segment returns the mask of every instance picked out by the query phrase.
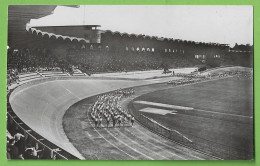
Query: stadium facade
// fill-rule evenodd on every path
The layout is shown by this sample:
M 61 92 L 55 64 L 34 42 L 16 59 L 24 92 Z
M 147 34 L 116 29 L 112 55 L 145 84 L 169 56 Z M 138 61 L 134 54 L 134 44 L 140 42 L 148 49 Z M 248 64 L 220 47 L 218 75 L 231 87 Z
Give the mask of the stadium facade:
M 8 53 L 13 55 L 8 57 L 8 67 L 22 68 L 28 66 L 45 66 L 48 62 L 43 58 L 56 59 L 52 61 L 63 61 L 67 59 L 73 60 L 73 65 L 80 63 L 85 68 L 82 70 L 89 70 L 93 72 L 122 71 L 131 70 L 138 66 L 145 66 L 145 69 L 140 68 L 140 70 L 157 69 L 164 65 L 171 67 L 188 67 L 202 65 L 210 65 L 210 67 L 214 67 L 222 65 L 231 65 L 252 66 L 253 46 L 249 45 L 237 45 L 232 48 L 227 44 L 213 43 L 209 43 L 192 41 L 154 36 L 150 36 L 143 34 L 131 34 L 99 29 L 100 25 L 82 25 L 29 27 L 27 23 L 33 18 L 39 18 L 52 13 L 56 6 L 27 6 L 23 7 L 19 6 L 9 6 L 8 35 L 8 44 L 9 48 Z M 109 54 L 111 59 L 117 59 L 122 58 L 120 62 L 109 60 L 105 63 L 122 63 L 126 68 L 106 66 L 98 62 L 101 59 L 108 59 Z M 141 56 L 131 62 L 133 55 Z M 103 67 L 99 68 L 91 66 L 94 63 Z M 36 59 L 42 59 L 38 63 Z M 178 61 L 181 63 L 176 63 Z
M 87 50 L 92 50 L 120 52 L 139 52 L 146 53 L 148 52 L 153 53 L 157 52 L 167 54 L 177 55 L 190 56 L 196 59 L 205 59 L 208 57 L 220 58 L 230 52 L 242 53 L 247 54 L 252 52 L 252 46 L 248 45 L 238 45 L 232 49 L 228 44 L 197 42 L 184 40 L 179 39 L 167 38 L 155 36 L 150 36 L 143 34 L 135 34 L 121 33 L 117 31 L 113 32 L 109 30 L 99 30 L 100 25 L 81 25 L 77 26 L 51 26 L 37 27 L 29 28 L 28 32 L 39 37 L 40 38 L 58 39 L 62 39 L 66 42 L 71 42 L 72 47 L 84 48 Z

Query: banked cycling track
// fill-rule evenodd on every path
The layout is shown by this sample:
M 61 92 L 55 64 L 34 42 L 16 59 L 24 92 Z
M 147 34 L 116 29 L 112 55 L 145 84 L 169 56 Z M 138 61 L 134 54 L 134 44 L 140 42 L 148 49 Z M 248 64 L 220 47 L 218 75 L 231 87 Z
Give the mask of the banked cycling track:
M 158 83 L 162 82 L 166 82 L 173 79 L 172 77 L 165 77 L 167 78 L 144 80 L 131 80 L 109 79 L 90 78 L 86 79 L 50 79 L 34 81 L 20 86 L 13 91 L 10 97 L 10 103 L 14 111 L 18 117 L 35 131 L 43 137 L 53 143 L 70 153 L 81 159 L 85 159 L 85 156 L 78 151 L 69 140 L 64 131 L 62 124 L 63 116 L 70 106 L 86 98 L 117 89 Z M 209 156 L 187 148 L 183 147 L 168 140 L 164 139 L 149 131 L 137 124 L 134 126 L 138 129 L 139 133 L 131 133 L 135 138 L 131 139 L 136 141 L 137 147 L 142 147 L 142 140 L 138 142 L 140 135 L 140 131 L 148 137 L 156 139 L 155 143 L 157 142 L 156 148 L 158 148 L 167 151 L 164 153 L 172 154 L 173 158 L 169 158 L 167 159 L 191 159 L 195 160 L 200 159 L 215 159 Z M 153 154 L 152 152 L 150 157 L 148 153 L 145 159 L 161 159 L 151 157 Z M 117 147 L 116 148 L 121 151 L 125 151 L 125 149 L 121 149 Z M 128 145 L 124 148 L 132 148 Z M 176 148 L 178 151 L 178 156 L 176 153 Z M 138 151 L 134 149 L 137 154 L 138 156 Z M 93 128 L 89 128 L 89 130 L 93 130 Z M 112 144 L 108 140 L 108 144 Z M 105 137 L 103 137 L 106 141 Z

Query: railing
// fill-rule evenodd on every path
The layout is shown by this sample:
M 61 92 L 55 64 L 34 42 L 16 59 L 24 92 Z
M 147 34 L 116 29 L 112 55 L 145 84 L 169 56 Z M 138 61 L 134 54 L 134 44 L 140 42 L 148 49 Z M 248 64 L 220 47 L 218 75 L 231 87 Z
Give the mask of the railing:
M 39 158 L 42 159 L 61 159 L 65 160 L 72 159 L 79 159 L 76 157 L 45 139 L 36 132 L 34 131 L 28 126 L 16 115 L 11 106 L 9 100 L 11 96 L 23 89 L 27 87 L 45 82 L 57 80 L 62 80 L 81 79 L 94 79 L 89 77 L 75 76 L 69 77 L 65 76 L 61 76 L 59 77 L 52 77 L 37 79 L 31 80 L 27 82 L 21 84 L 15 88 L 10 90 L 7 95 L 7 128 L 9 132 L 13 135 L 19 132 L 25 136 L 24 144 L 24 148 L 32 146 L 33 147 L 38 147 L 38 149 L 43 149 L 39 154 Z M 109 79 L 114 80 L 113 78 L 93 78 L 96 79 L 104 80 L 102 79 L 107 80 Z
M 232 68 L 236 69 L 237 68 L 241 68 L 241 66 L 237 66 L 227 65 L 226 66 L 222 66 L 209 69 L 206 70 L 201 72 L 202 73 L 213 71 L 219 69 Z M 251 70 L 251 68 L 247 67 L 243 67 L 245 71 L 246 70 Z M 237 69 L 238 71 L 240 70 L 238 69 Z
M 78 159 L 78 158 L 64 150 L 47 140 L 42 137 L 23 122 L 14 112 L 9 102 L 9 98 L 12 91 L 12 90 L 8 93 L 7 98 L 7 130 L 13 135 L 17 133 L 20 133 L 24 135 L 23 146 L 24 150 L 27 147 L 35 147 L 40 150 L 42 151 L 38 152 L 39 159 L 50 159 L 57 160 L 59 159 L 63 160 L 74 159 Z

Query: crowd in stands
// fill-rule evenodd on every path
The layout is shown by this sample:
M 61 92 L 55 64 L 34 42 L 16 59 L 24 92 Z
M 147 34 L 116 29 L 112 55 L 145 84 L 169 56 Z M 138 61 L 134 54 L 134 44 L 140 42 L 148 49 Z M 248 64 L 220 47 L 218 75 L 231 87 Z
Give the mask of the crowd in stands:
M 163 69 L 162 65 L 166 64 L 171 68 L 188 67 L 192 67 L 203 64 L 202 60 L 195 59 L 192 52 L 185 52 L 185 54 L 167 54 L 159 52 L 153 52 L 123 51 L 111 51 L 89 50 L 84 49 L 80 48 L 65 48 L 60 50 L 40 49 L 28 49 L 21 51 L 10 49 L 8 51 L 8 66 L 17 68 L 20 73 L 25 69 L 25 71 L 34 71 L 38 68 L 52 68 L 59 67 L 62 71 L 67 72 L 72 72 L 72 66 L 78 66 L 80 70 L 86 73 L 120 72 L 135 71 L 154 70 L 159 69 Z M 244 52 L 228 52 L 227 54 L 219 59 L 213 58 L 207 58 L 206 64 L 212 67 L 216 67 L 220 65 L 237 65 L 248 66 L 252 67 L 252 53 Z
M 47 146 L 40 143 L 36 140 L 37 139 L 31 137 L 27 134 L 25 135 L 18 131 L 13 133 L 13 136 L 7 129 L 7 142 L 6 151 L 7 159 L 17 159 L 21 160 L 30 159 L 54 159 L 52 160 L 61 159 L 66 159 L 62 157 L 60 157 L 55 153 L 60 151 L 60 149 L 59 148 L 55 149 L 50 149 L 46 147 Z
M 62 151 L 63 156 L 59 154 L 62 150 L 61 149 L 49 142 L 47 142 L 38 134 L 34 131 L 28 128 L 28 126 L 26 127 L 21 127 L 25 124 L 19 122 L 19 118 L 16 118 L 18 117 L 12 115 L 11 110 L 10 112 L 11 107 L 7 106 L 8 111 L 7 118 L 7 122 L 6 139 L 7 143 L 6 150 L 6 158 L 9 159 L 17 159 L 21 160 L 28 159 L 51 159 L 55 160 L 60 159 L 67 159 L 65 158 L 64 157 L 64 151 Z M 72 158 L 76 158 L 73 156 L 69 157 Z M 44 140 L 44 143 L 40 142 Z
M 14 134 L 13 137 L 7 130 L 7 159 L 22 159 L 20 160 L 29 159 L 40 159 L 41 156 L 42 158 L 41 152 L 45 149 L 40 149 L 37 143 L 36 146 L 32 146 L 31 144 L 26 144 L 26 139 L 24 135 L 20 133 L 19 132 Z
M 96 101 L 89 109 L 90 114 L 91 118 L 94 122 L 96 128 L 101 128 L 103 123 L 106 123 L 102 126 L 110 127 L 110 122 L 114 128 L 117 124 L 120 128 L 121 124 L 124 126 L 131 124 L 133 127 L 134 121 L 134 116 L 133 116 L 129 113 L 127 109 L 122 109 L 119 103 L 122 98 L 124 98 L 129 97 L 135 93 L 134 89 L 130 88 L 131 89 L 119 89 L 113 92 L 106 94 L 98 96 Z
M 58 67 L 54 68 L 33 68 L 35 67 L 23 68 L 19 71 L 21 72 L 18 72 L 18 69 L 14 67 L 15 68 L 11 68 L 7 69 L 7 90 L 10 85 L 11 87 L 11 84 L 16 83 L 14 84 L 19 84 L 20 82 L 20 78 L 19 80 L 20 76 L 19 78 L 20 73 L 26 73 L 37 72 L 35 73 L 46 71 L 60 71 L 60 69 Z
M 40 72 L 41 70 L 46 71 L 55 71 L 60 70 L 64 72 L 72 73 L 73 72 L 72 68 L 73 66 L 68 60 L 64 58 L 60 58 L 54 55 L 52 55 L 51 51 L 46 49 L 30 49 L 22 50 L 12 49 L 8 49 L 7 54 L 8 52 L 7 61 L 7 65 L 8 69 L 14 69 L 21 73 L 36 72 Z
M 17 69 L 8 69 L 7 72 L 7 87 L 11 85 L 13 83 L 17 83 L 18 85 L 20 80 L 19 79 L 19 74 Z
M 180 55 L 166 54 L 158 52 L 142 52 L 134 51 L 136 52 L 130 51 L 98 51 L 90 50 L 86 51 L 85 49 L 75 48 L 74 51 L 68 51 L 66 56 L 73 65 L 79 65 L 83 68 L 79 69 L 85 72 L 85 70 L 92 73 L 109 72 L 115 72 L 138 71 L 162 69 L 163 69 L 162 65 L 167 64 L 170 68 L 175 67 L 191 67 L 202 63 L 194 58 L 188 58 L 182 54 Z

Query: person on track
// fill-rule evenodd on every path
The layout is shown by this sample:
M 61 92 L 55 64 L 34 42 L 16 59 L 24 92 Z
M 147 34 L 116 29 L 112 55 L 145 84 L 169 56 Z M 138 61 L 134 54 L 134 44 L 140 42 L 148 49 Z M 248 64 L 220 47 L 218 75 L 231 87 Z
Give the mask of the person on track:
M 118 122 L 119 128 L 122 121 L 121 116 L 119 116 L 118 121 Z
M 124 117 L 124 121 L 123 125 L 125 125 L 127 122 L 127 116 Z
M 133 125 L 135 120 L 134 116 L 132 116 L 131 121 L 132 127 Z
M 95 126 L 97 129 L 98 125 L 98 120 L 95 116 L 94 123 L 95 121 Z
M 102 117 L 100 115 L 99 120 L 99 126 L 101 129 L 102 123 Z
M 106 120 L 107 122 L 107 128 L 108 128 L 110 121 L 110 117 L 108 116 Z
M 116 121 L 115 117 L 113 117 L 113 127 L 115 127 Z

